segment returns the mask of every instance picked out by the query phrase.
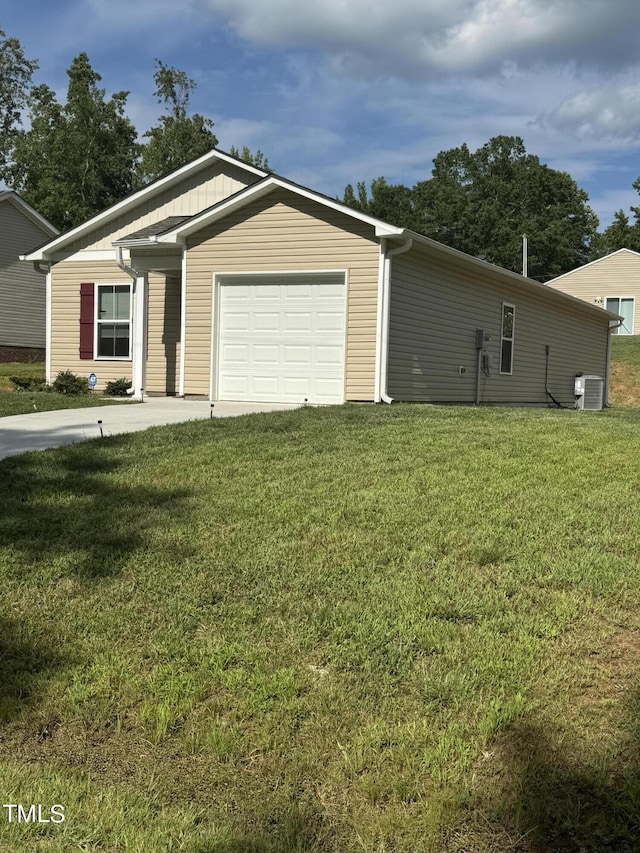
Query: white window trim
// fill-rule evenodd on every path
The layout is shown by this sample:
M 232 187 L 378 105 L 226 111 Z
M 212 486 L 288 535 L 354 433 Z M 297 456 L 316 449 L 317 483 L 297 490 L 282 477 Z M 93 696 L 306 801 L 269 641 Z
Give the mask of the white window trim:
M 499 361 L 500 368 L 499 373 L 502 375 L 513 375 L 514 352 L 515 336 L 516 314 L 516 306 L 512 303 L 506 302 L 502 302 L 501 311 L 501 327 Z M 502 356 L 503 342 L 506 341 L 511 341 L 511 356 L 509 369 L 508 371 L 502 370 Z M 511 308 L 513 313 L 512 332 L 511 337 L 504 337 L 504 312 L 505 308 Z
M 132 361 L 132 344 L 133 322 L 133 288 L 131 282 L 119 282 L 96 282 L 94 288 L 94 360 L 99 361 L 121 361 L 123 362 Z M 129 352 L 127 356 L 98 356 L 98 326 L 99 322 L 123 323 L 125 321 L 100 321 L 98 317 L 99 295 L 99 289 L 103 287 L 115 287 L 118 286 L 127 286 L 129 289 L 129 320 L 127 321 L 129 326 Z
M 608 301 L 612 299 L 623 300 L 632 300 L 633 305 L 633 309 L 631 315 L 631 330 L 628 335 L 624 334 L 621 336 L 629 336 L 634 335 L 635 315 L 635 296 L 627 294 L 626 295 L 622 294 L 623 295 L 610 295 L 604 297 L 604 306 L 606 310 L 608 310 L 607 305 Z M 620 334 L 618 328 L 617 337 Z

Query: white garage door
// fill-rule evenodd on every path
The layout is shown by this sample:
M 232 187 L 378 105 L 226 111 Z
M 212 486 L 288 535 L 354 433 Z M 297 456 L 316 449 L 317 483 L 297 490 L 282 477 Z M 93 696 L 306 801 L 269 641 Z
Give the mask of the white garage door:
M 219 400 L 280 402 L 339 403 L 344 402 L 344 369 L 346 292 L 343 274 L 318 275 L 250 276 L 221 278 L 219 292 L 218 361 L 217 388 Z

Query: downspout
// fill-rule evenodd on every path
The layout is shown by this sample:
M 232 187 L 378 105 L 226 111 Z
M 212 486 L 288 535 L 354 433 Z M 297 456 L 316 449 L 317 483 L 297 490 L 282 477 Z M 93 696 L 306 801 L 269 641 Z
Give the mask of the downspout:
M 144 311 L 145 307 L 140 305 L 137 292 L 139 285 L 139 279 L 142 278 L 136 270 L 125 264 L 123 256 L 123 248 L 120 246 L 116 246 L 116 261 L 119 268 L 132 279 L 133 285 L 133 291 L 136 296 L 136 318 L 133 326 L 137 334 L 135 335 L 133 345 L 140 348 L 140 358 L 144 359 L 144 341 L 140 342 L 137 340 L 141 328 L 144 329 L 144 320 L 141 325 L 137 317 L 137 312 L 141 310 Z M 142 400 L 144 390 L 142 386 L 142 381 L 138 382 L 136 374 L 142 378 L 144 375 L 144 369 L 137 368 L 135 356 L 135 349 L 133 349 L 134 357 L 132 364 L 132 387 L 130 392 L 135 400 Z M 140 387 L 135 387 L 138 383 Z
M 386 246 L 382 249 L 384 260 L 382 287 L 382 306 L 381 329 L 380 362 L 380 400 L 390 405 L 394 400 L 389 396 L 387 387 L 388 379 L 389 344 L 390 304 L 391 258 L 410 250 L 413 244 L 413 238 L 409 237 L 401 246 L 387 251 Z
M 620 320 L 617 324 L 611 325 L 611 320 L 608 330 L 606 351 L 605 374 L 604 400 L 603 404 L 605 407 L 609 405 L 609 401 L 608 397 L 609 391 L 609 379 L 611 356 L 611 339 L 613 330 L 620 328 L 624 321 Z
M 187 247 L 185 242 L 182 247 L 181 282 L 181 317 L 180 321 L 181 327 L 180 352 L 179 387 L 178 393 L 180 397 L 184 397 L 185 393 L 185 369 L 186 347 L 186 309 L 187 305 L 186 296 L 187 274 Z
M 48 385 L 52 383 L 51 346 L 51 335 L 52 325 L 51 321 L 52 313 L 52 289 L 51 266 L 51 262 L 34 261 L 33 264 L 35 269 L 38 273 L 46 275 L 45 294 L 45 380 Z

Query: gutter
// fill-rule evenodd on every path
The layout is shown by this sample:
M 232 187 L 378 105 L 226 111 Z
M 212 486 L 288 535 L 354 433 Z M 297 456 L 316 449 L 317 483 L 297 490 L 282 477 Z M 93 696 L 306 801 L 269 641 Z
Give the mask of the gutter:
M 379 273 L 378 303 L 379 307 L 378 323 L 379 339 L 379 357 L 377 366 L 379 393 L 376 394 L 376 402 L 392 403 L 394 399 L 389 396 L 387 386 L 388 376 L 390 308 L 391 258 L 410 250 L 413 244 L 413 237 L 407 237 L 402 245 L 390 250 L 386 248 L 386 240 L 382 237 Z

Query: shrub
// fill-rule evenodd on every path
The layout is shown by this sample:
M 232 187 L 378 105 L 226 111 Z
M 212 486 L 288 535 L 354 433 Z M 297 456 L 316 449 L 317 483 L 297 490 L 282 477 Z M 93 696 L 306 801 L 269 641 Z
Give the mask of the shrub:
M 131 381 L 125 378 L 121 378 L 107 382 L 104 394 L 111 396 L 124 397 L 129 395 L 127 393 L 132 385 Z
M 20 391 L 39 392 L 49 390 L 49 388 L 44 377 L 36 376 L 10 376 L 9 378 L 16 390 Z
M 81 395 L 88 394 L 90 390 L 88 379 L 77 375 L 70 371 L 63 371 L 58 373 L 52 385 L 53 390 L 59 393 L 70 395 Z

